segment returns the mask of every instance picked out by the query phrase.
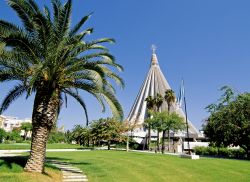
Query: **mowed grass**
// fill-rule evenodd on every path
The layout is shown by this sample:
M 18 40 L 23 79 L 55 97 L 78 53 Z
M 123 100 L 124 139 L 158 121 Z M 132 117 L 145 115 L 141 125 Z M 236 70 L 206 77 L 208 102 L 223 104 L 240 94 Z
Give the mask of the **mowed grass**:
M 57 169 L 52 168 L 54 167 L 47 166 L 45 169 L 45 174 L 31 173 L 24 172 L 23 169 L 27 159 L 27 157 L 3 157 L 5 158 L 0 158 L 0 181 L 3 182 L 58 182 L 62 181 L 62 172 Z
M 23 150 L 27 149 L 30 149 L 31 144 L 27 143 L 18 143 L 14 144 L 0 144 L 0 150 L 14 150 L 25 149 Z M 73 144 L 60 143 L 57 143 L 53 144 L 47 144 L 47 149 L 78 149 L 82 148 L 82 146 Z
M 233 160 L 225 159 L 203 158 L 199 160 L 193 160 L 180 158 L 175 156 L 156 154 L 134 152 L 112 151 L 85 151 L 83 152 L 47 153 L 48 158 L 54 158 L 58 160 L 67 161 L 83 170 L 87 175 L 90 182 L 136 182 L 140 181 L 151 182 L 183 182 L 187 181 L 198 182 L 216 182 L 214 181 L 223 182 L 250 182 L 250 161 Z

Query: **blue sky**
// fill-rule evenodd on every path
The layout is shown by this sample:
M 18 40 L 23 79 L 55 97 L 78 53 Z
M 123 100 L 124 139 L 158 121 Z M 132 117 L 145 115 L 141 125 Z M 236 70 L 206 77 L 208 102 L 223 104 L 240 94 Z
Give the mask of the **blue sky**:
M 76 22 L 83 16 L 91 12 L 95 12 L 85 27 L 95 27 L 95 32 L 91 38 L 111 37 L 116 39 L 116 44 L 108 46 L 118 62 L 124 66 L 125 70 L 121 75 L 126 82 L 126 86 L 124 90 L 117 88 L 117 96 L 123 107 L 126 116 L 127 116 L 149 68 L 151 54 L 150 45 L 154 44 L 158 47 L 156 51 L 161 68 L 173 90 L 178 91 L 182 76 L 185 81 L 186 96 L 188 107 L 189 118 L 199 129 L 202 123 L 201 122 L 208 114 L 203 108 L 218 99 L 221 93 L 217 90 L 224 85 L 229 85 L 239 92 L 249 92 L 250 90 L 250 13 L 249 9 L 250 5 L 250 0 L 242 0 L 238 1 L 232 0 L 211 0 L 207 1 L 195 0 L 171 0 L 141 1 L 129 0 L 123 1 L 111 0 L 107 1 L 93 0 L 73 0 L 73 9 L 72 24 Z M 80 106 L 75 101 L 70 100 L 67 108 L 63 108 L 59 117 L 59 125 L 64 125 L 68 129 L 72 128 L 75 124 L 84 124 L 85 120 L 83 112 Z M 33 101 L 33 96 L 27 100 L 21 98 L 11 105 L 8 110 L 2 114 L 16 116 L 23 118 L 31 117 Z M 102 114 L 99 105 L 91 96 L 83 94 L 88 106 L 90 120 L 102 117 L 110 116 L 110 111 Z M 0 18 L 16 23 L 20 23 L 15 14 L 6 4 L 3 0 L 0 3 Z M 10 83 L 0 84 L 0 99 L 1 101 L 12 84 Z M 49 4 L 49 0 L 45 1 L 39 1 L 39 4 Z

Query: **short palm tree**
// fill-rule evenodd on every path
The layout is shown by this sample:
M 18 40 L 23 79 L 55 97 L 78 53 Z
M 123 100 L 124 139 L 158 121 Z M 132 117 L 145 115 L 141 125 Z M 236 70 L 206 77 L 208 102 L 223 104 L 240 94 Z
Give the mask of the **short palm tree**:
M 114 39 L 105 38 L 92 41 L 86 41 L 85 36 L 93 32 L 92 28 L 81 30 L 82 27 L 91 15 L 83 17 L 72 29 L 70 24 L 72 7 L 72 0 L 68 0 L 65 4 L 61 4 L 60 0 L 51 0 L 53 10 L 52 14 L 46 5 L 42 11 L 33 0 L 7 0 L 10 7 L 15 11 L 22 22 L 23 26 L 21 27 L 0 19 L 0 82 L 15 81 L 16 84 L 4 99 L 0 109 L 0 113 L 7 109 L 9 105 L 19 97 L 25 93 L 28 98 L 33 92 L 35 95 L 32 118 L 32 143 L 30 156 L 25 167 L 25 171 L 44 172 L 44 166 L 46 146 L 49 133 L 56 122 L 62 105 L 62 100 L 65 98 L 67 104 L 67 95 L 71 96 L 79 102 L 85 111 L 86 117 L 88 118 L 85 102 L 80 96 L 78 91 L 82 90 L 92 95 L 97 99 L 104 109 L 104 100 L 110 106 L 114 116 L 121 118 L 123 117 L 123 112 L 119 103 L 114 94 L 114 89 L 110 82 L 110 78 L 114 80 L 119 84 L 123 86 L 123 80 L 109 68 L 113 67 L 122 70 L 122 67 L 115 62 L 113 57 L 102 43 L 113 43 Z

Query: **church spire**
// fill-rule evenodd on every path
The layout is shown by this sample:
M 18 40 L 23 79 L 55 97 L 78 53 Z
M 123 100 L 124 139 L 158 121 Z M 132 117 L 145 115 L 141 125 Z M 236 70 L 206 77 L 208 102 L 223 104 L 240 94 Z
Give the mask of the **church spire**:
M 152 65 L 158 65 L 158 60 L 155 52 L 156 50 L 156 46 L 154 45 L 151 46 L 152 51 L 151 64 Z

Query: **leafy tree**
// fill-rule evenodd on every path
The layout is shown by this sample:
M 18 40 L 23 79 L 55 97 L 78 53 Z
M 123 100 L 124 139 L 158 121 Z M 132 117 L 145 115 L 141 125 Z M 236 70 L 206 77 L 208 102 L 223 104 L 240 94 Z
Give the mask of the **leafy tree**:
M 236 97 L 235 100 L 231 101 L 226 105 L 217 110 L 210 115 L 207 121 L 207 123 L 204 127 L 204 131 L 206 135 L 211 143 L 217 145 L 215 146 L 222 147 L 220 146 L 226 147 L 231 145 L 235 146 L 239 146 L 243 148 L 249 157 L 250 155 L 250 93 L 244 93 L 246 94 L 241 94 Z
M 28 132 L 32 130 L 32 124 L 28 122 L 23 122 L 25 123 L 21 123 L 21 130 L 25 131 L 24 132 L 24 140 L 28 139 L 27 138 L 27 136 Z
M 230 103 L 231 101 L 235 100 L 236 96 L 236 95 L 233 89 L 228 86 L 224 86 L 222 87 L 218 90 L 223 92 L 220 98 L 217 103 L 213 103 L 208 105 L 208 106 L 204 108 L 210 113 L 216 112 L 216 111 L 221 109 L 226 105 Z
M 165 141 L 166 131 L 168 134 L 168 150 L 170 150 L 170 131 L 183 130 L 185 127 L 184 118 L 183 118 L 176 113 L 175 112 L 171 113 L 165 112 L 155 112 L 154 115 L 154 117 L 157 122 L 158 127 L 160 131 L 163 131 L 162 146 L 162 153 L 164 153 L 165 149 Z
M 0 142 L 2 143 L 4 139 L 5 139 L 7 135 L 4 129 L 0 128 Z
M 110 147 L 111 141 L 116 141 L 120 142 L 125 140 L 124 136 L 122 134 L 124 131 L 121 122 L 118 121 L 114 118 L 108 118 L 104 119 L 102 118 L 98 120 L 91 123 L 91 135 L 95 137 L 95 138 L 99 143 L 102 139 L 103 140 L 107 141 L 108 145 L 108 150 L 110 150 Z
M 137 127 L 142 126 L 140 125 L 135 122 L 131 122 L 127 120 L 125 120 L 122 124 L 121 126 L 123 131 L 123 132 L 127 133 L 126 144 L 126 150 L 128 153 L 129 149 L 129 144 L 130 146 L 129 142 L 130 140 L 133 141 L 133 139 L 129 137 L 129 133 L 131 130 L 131 132 Z
M 66 141 L 65 133 L 59 131 L 53 130 L 52 130 L 49 135 L 48 142 L 49 143 L 65 143 Z
M 78 143 L 76 144 L 83 145 L 87 145 L 90 137 L 90 129 L 87 127 L 83 127 L 80 125 L 76 125 L 72 131 L 72 139 L 73 139 Z
M 23 141 L 22 140 L 22 137 L 20 135 L 20 129 L 16 128 L 14 128 L 11 132 L 7 132 L 7 134 L 6 139 L 10 141 L 19 142 Z
M 43 173 L 47 141 L 49 134 L 56 122 L 62 105 L 63 98 L 65 98 L 66 104 L 68 95 L 76 99 L 84 109 L 87 122 L 88 123 L 87 109 L 84 101 L 79 94 L 78 90 L 82 90 L 94 96 L 101 105 L 104 111 L 105 106 L 104 101 L 106 101 L 112 110 L 114 116 L 121 119 L 123 116 L 123 111 L 118 101 L 115 97 L 115 92 L 110 80 L 115 80 L 119 85 L 123 86 L 123 81 L 111 68 L 122 70 L 122 67 L 116 63 L 114 58 L 102 43 L 113 43 L 114 39 L 106 38 L 90 41 L 85 40 L 86 36 L 93 32 L 93 27 L 82 31 L 81 29 L 85 22 L 89 19 L 90 15 L 83 17 L 75 26 L 71 27 L 72 0 L 68 0 L 64 5 L 58 0 L 51 0 L 52 6 L 52 11 L 46 6 L 41 10 L 34 0 L 6 0 L 10 7 L 16 12 L 22 23 L 21 27 L 0 19 L 0 82 L 13 81 L 17 83 L 4 99 L 1 105 L 0 113 L 7 109 L 10 104 L 26 92 L 26 98 L 35 93 L 32 118 L 32 140 L 30 156 L 25 167 L 26 171 Z

